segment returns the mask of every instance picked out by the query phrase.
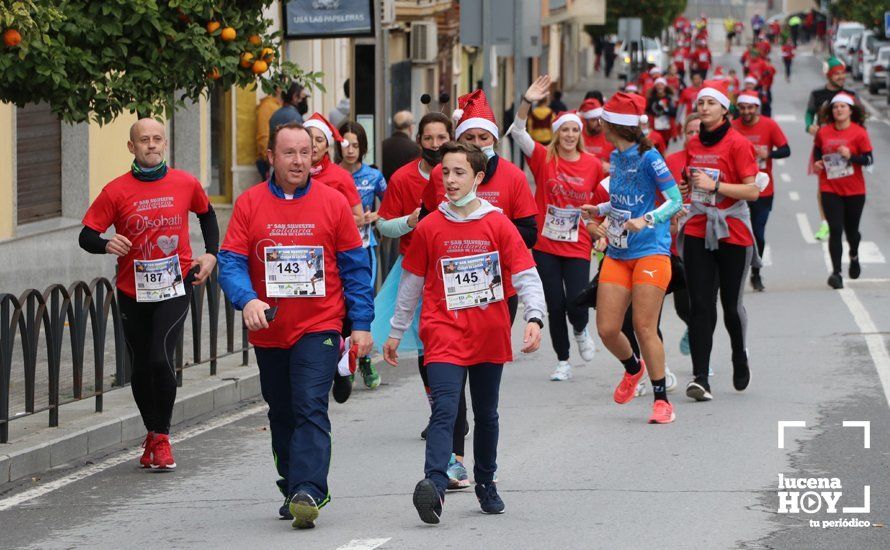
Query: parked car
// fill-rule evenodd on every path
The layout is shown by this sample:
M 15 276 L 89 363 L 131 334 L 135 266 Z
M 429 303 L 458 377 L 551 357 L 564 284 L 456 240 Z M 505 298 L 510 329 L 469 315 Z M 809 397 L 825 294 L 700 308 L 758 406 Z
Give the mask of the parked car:
M 836 56 L 844 62 L 848 71 L 852 71 L 853 60 L 859 48 L 859 42 L 865 31 L 864 29 L 857 29 L 852 32 L 844 45 L 840 47 L 836 54 Z
M 871 77 L 871 68 L 875 63 L 877 58 L 877 54 L 881 47 L 890 46 L 890 41 L 885 41 L 879 40 L 876 36 L 871 39 L 867 40 L 862 50 L 863 54 L 862 68 L 861 70 L 863 83 L 867 86 L 869 85 Z
M 659 38 L 643 37 L 642 44 L 646 62 L 654 65 L 664 70 L 666 68 L 668 58 L 667 54 L 662 48 Z M 619 78 L 626 78 L 629 73 L 631 62 L 631 57 L 632 46 L 637 43 L 635 41 L 622 43 L 617 52 L 616 67 L 616 71 Z
M 890 66 L 890 44 L 879 49 L 876 61 L 871 67 L 871 73 L 869 77 L 869 83 L 868 88 L 870 93 L 874 95 L 878 94 L 880 89 L 886 87 L 886 77 L 888 66 Z
M 870 30 L 865 30 L 854 35 L 849 42 L 848 49 L 850 60 L 850 73 L 853 79 L 858 81 L 863 79 L 864 49 L 870 38 L 874 43 L 874 32 Z
M 831 50 L 834 55 L 842 60 L 849 65 L 844 56 L 846 52 L 846 48 L 851 37 L 859 31 L 864 30 L 864 26 L 860 23 L 852 22 L 841 22 L 833 34 L 831 42 Z

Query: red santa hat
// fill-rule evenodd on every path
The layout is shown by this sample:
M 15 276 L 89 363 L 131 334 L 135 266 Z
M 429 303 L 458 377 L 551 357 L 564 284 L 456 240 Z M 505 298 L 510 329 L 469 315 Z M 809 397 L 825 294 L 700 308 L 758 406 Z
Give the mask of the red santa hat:
M 304 128 L 315 128 L 321 131 L 327 139 L 329 145 L 333 145 L 334 141 L 345 147 L 349 143 L 343 139 L 336 127 L 335 127 L 322 115 L 317 112 L 312 114 L 310 118 L 303 123 Z
M 757 85 L 758 83 L 758 79 L 753 76 L 749 75 L 744 78 L 744 83 L 747 84 L 752 84 Z
M 697 93 L 696 101 L 704 97 L 709 97 L 714 99 L 720 103 L 724 108 L 729 109 L 730 104 L 728 86 L 728 82 L 721 80 L 708 80 L 703 83 L 703 88 Z
M 713 78 L 716 80 L 722 80 L 726 78 L 726 76 L 723 71 L 723 67 L 721 66 L 717 66 L 714 73 Z
M 580 130 L 584 126 L 581 119 L 578 115 L 576 111 L 567 111 L 559 114 L 552 124 L 552 131 L 557 132 L 561 126 L 566 123 L 573 122 L 577 124 Z
M 465 131 L 472 129 L 482 129 L 491 133 L 495 139 L 499 139 L 499 133 L 497 123 L 491 108 L 482 89 L 478 89 L 458 98 L 458 108 L 451 115 L 456 124 L 455 139 L 459 138 Z
M 753 91 L 744 91 L 739 94 L 737 100 L 737 104 L 753 104 L 761 107 L 761 101 L 757 92 Z
M 625 86 L 625 92 L 630 92 L 634 93 L 638 92 L 638 88 L 636 84 L 632 83 L 631 83 Z
M 655 79 L 654 84 L 656 85 L 661 84 L 667 86 L 668 84 L 667 80 L 666 79 L 662 77 L 659 77 Z
M 648 123 L 648 118 L 645 114 L 646 106 L 646 102 L 645 98 L 639 95 L 622 92 L 616 92 L 609 100 L 603 108 L 602 119 L 610 123 L 625 126 L 637 126 Z
M 658 75 L 664 74 L 663 73 L 662 69 L 656 66 L 654 66 L 649 70 L 649 74 L 654 77 Z
M 585 119 L 601 118 L 603 110 L 602 104 L 597 98 L 591 98 L 584 100 L 579 109 L 579 115 Z
M 838 93 L 831 100 L 830 104 L 841 103 L 845 103 L 851 106 L 855 106 L 855 99 L 848 94 L 844 93 Z

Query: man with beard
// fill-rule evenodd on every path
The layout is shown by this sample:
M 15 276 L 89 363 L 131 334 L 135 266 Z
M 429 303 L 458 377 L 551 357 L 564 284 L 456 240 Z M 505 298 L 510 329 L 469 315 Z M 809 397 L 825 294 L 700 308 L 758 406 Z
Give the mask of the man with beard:
M 579 114 L 584 121 L 584 126 L 582 134 L 584 147 L 587 152 L 597 157 L 602 163 L 604 173 L 608 174 L 609 170 L 609 158 L 614 146 L 606 139 L 603 131 L 601 122 L 602 110 L 602 102 L 595 98 L 588 98 L 582 103 L 579 109 Z

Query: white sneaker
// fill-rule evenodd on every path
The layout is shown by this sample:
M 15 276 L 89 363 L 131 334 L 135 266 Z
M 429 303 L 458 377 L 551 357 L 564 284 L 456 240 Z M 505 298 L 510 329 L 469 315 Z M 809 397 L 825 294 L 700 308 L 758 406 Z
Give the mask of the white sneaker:
M 647 394 L 649 390 L 649 384 L 647 378 L 644 377 L 639 381 L 635 390 L 635 397 L 639 397 Z
M 665 366 L 665 386 L 667 392 L 671 392 L 675 390 L 678 384 L 677 377 L 671 372 L 667 366 Z
M 575 333 L 574 337 L 579 349 L 579 353 L 584 361 L 588 362 L 593 360 L 596 352 L 596 346 L 589 333 L 589 331 L 586 327 L 581 333 Z
M 554 372 L 551 374 L 550 379 L 552 381 L 564 381 L 568 380 L 572 378 L 571 364 L 566 361 L 560 361 L 557 366 Z

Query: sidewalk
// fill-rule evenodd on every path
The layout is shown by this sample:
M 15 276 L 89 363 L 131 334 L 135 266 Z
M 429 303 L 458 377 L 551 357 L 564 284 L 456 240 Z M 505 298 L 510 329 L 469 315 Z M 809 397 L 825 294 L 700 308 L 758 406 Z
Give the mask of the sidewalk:
M 59 411 L 60 427 L 48 428 L 48 412 L 41 413 L 10 421 L 10 443 L 0 446 L 0 493 L 13 487 L 13 482 L 63 466 L 74 465 L 101 452 L 109 452 L 138 444 L 146 434 L 129 386 L 105 393 L 103 413 L 95 413 L 95 399 L 86 399 L 62 406 Z M 208 414 L 222 412 L 242 402 L 257 399 L 260 395 L 259 373 L 256 365 L 240 366 L 241 353 L 219 359 L 217 376 L 209 376 L 209 365 L 194 366 L 183 370 L 183 385 L 178 390 L 172 418 L 174 442 L 176 426 Z

